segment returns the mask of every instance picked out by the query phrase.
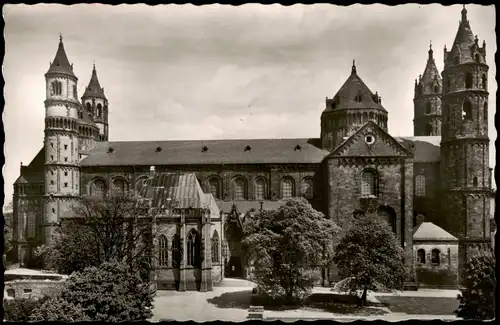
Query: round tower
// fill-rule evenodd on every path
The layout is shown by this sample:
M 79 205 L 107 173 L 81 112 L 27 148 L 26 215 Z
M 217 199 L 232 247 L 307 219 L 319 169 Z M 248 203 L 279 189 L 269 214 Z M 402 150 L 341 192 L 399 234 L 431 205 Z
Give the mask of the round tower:
M 104 93 L 104 88 L 101 87 L 98 79 L 96 69 L 94 64 L 91 78 L 81 99 L 84 112 L 91 115 L 94 122 L 98 129 L 97 141 L 108 141 L 108 101 Z
M 415 79 L 414 104 L 414 136 L 441 136 L 441 103 L 442 79 L 436 66 L 433 54 L 432 45 L 430 45 L 427 62 L 423 75 L 420 75 L 418 81 Z
M 488 93 L 487 89 L 488 67 L 485 60 L 486 54 L 485 42 L 481 48 L 478 43 L 478 38 L 473 36 L 467 17 L 467 12 L 464 6 L 458 31 L 453 45 L 450 51 L 444 49 L 443 92 L 442 99 L 443 115 L 441 151 L 441 175 L 444 198 L 442 212 L 446 229 L 459 239 L 459 272 L 474 250 L 491 243 L 489 226 L 490 196 L 491 191 L 489 163 L 488 111 Z
M 374 95 L 357 74 L 357 71 L 354 60 L 351 70 L 351 74 L 344 84 L 332 99 L 326 98 L 326 107 L 321 116 L 321 144 L 323 149 L 331 151 L 341 144 L 345 139 L 353 134 L 362 126 L 369 121 L 373 121 L 387 132 L 387 112 L 383 107 L 381 103 L 381 98 L 376 92 Z
M 44 140 L 45 156 L 45 181 L 44 210 L 46 231 L 44 242 L 50 241 L 53 231 L 53 225 L 58 223 L 63 218 L 71 216 L 72 206 L 79 194 L 80 170 L 78 155 L 78 132 L 77 123 L 79 102 L 77 96 L 77 83 L 78 79 L 73 72 L 73 66 L 68 62 L 61 35 L 58 49 L 54 59 L 45 75 L 46 85 L 45 116 L 45 136 Z

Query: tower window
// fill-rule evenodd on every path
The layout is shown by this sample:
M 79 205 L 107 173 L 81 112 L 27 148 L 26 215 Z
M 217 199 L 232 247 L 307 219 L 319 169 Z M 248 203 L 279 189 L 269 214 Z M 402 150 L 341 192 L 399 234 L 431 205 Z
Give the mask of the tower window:
M 234 180 L 234 199 L 237 199 L 242 200 L 240 199 L 245 199 L 246 186 L 245 185 L 245 180 L 241 178 L 238 178 Z
M 433 131 L 433 128 L 431 124 L 429 122 L 427 125 L 426 123 L 425 130 L 425 135 L 427 136 L 431 136 Z
M 50 182 L 51 185 L 54 185 L 54 181 L 52 179 Z
M 371 170 L 367 170 L 362 173 L 361 178 L 361 195 L 364 196 L 376 196 L 376 183 L 377 185 L 376 177 L 376 173 Z
M 62 83 L 59 81 L 53 81 L 51 84 L 51 95 L 61 95 L 62 93 Z
M 447 79 L 447 91 L 450 92 L 451 88 L 451 81 L 449 77 Z
M 426 104 L 425 112 L 426 114 L 430 114 L 431 112 L 431 104 L 432 103 L 428 102 Z
M 476 187 L 478 186 L 478 179 L 479 178 L 475 177 L 473 179 L 473 186 Z
M 79 114 L 79 118 L 82 119 L 83 119 L 83 112 L 80 111 Z
M 52 208 L 52 213 L 55 213 L 55 208 Z
M 91 105 L 88 101 L 86 104 L 87 111 L 91 111 Z
M 99 117 L 101 117 L 102 113 L 102 105 L 99 103 L 97 106 L 96 112 L 96 116 Z
M 50 143 L 51 148 L 55 147 L 53 145 L 53 143 Z
M 487 88 L 487 78 L 485 74 L 483 74 L 482 77 L 482 89 L 486 90 Z
M 460 60 L 458 56 L 455 56 L 454 59 L 454 64 L 456 65 L 460 64 Z
M 465 85 L 466 89 L 471 89 L 473 84 L 473 79 L 472 74 L 468 73 L 467 73 L 465 81 Z
M 75 99 L 77 99 L 77 88 L 74 84 L 73 86 L 73 94 Z
M 475 55 L 475 59 L 477 63 L 480 63 L 480 58 L 479 54 L 476 53 Z
M 418 196 L 425 196 L 426 194 L 426 180 L 424 176 L 422 175 L 418 175 L 415 179 L 415 195 Z
M 483 117 L 485 122 L 487 122 L 488 118 L 488 104 L 486 101 L 483 106 Z
M 64 173 L 64 176 L 68 176 L 68 172 L 66 170 Z
M 68 187 L 68 183 L 66 181 L 64 184 L 64 187 Z
M 465 120 L 472 120 L 472 105 L 470 101 L 466 100 L 463 105 L 462 115 L 462 119 Z
M 68 160 L 67 156 L 66 158 L 65 156 L 64 161 L 67 162 Z
M 53 155 L 51 155 L 50 158 L 51 161 L 55 160 L 53 159 Z
M 64 149 L 67 150 L 68 145 L 64 145 Z
M 305 178 L 302 185 L 303 187 L 302 191 L 304 196 L 309 199 L 313 198 L 314 194 L 313 181 L 311 178 L 307 178 L 306 180 Z
M 439 93 L 439 87 L 440 86 L 436 85 L 434 87 L 434 93 Z

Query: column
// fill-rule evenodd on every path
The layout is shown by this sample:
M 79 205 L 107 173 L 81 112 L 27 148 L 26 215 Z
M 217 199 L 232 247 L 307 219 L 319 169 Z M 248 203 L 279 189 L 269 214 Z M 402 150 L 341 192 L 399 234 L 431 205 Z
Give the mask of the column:
M 204 211 L 202 218 L 202 239 L 204 243 L 203 259 L 201 273 L 201 286 L 200 291 L 204 292 L 207 291 L 212 291 L 212 282 L 211 273 L 212 269 L 211 252 L 211 231 L 210 212 Z
M 187 266 L 187 252 L 186 233 L 185 216 L 184 211 L 181 211 L 181 223 L 180 240 L 182 251 L 182 261 L 180 266 L 179 279 L 180 283 L 179 284 L 179 291 L 186 291 L 186 278 L 185 274 Z

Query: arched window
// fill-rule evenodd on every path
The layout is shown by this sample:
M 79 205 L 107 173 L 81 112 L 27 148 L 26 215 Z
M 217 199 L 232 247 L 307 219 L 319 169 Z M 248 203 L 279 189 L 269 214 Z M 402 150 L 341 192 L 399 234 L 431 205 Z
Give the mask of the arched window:
M 139 195 L 143 188 L 147 179 L 146 177 L 141 177 L 137 179 L 135 185 L 135 193 Z
M 58 81 L 53 81 L 51 84 L 51 95 L 61 95 L 62 93 L 62 83 Z
M 83 112 L 80 111 L 79 114 L 79 118 L 82 119 L 83 119 Z
M 470 101 L 466 100 L 463 104 L 462 117 L 463 120 L 472 120 L 472 105 Z
M 473 77 L 471 73 L 467 73 L 466 75 L 465 84 L 466 89 L 471 89 L 473 84 Z
M 355 97 L 355 101 L 358 102 L 362 102 L 363 99 L 361 94 L 358 93 Z
M 180 263 L 182 259 L 182 253 L 180 249 L 181 244 L 180 240 L 180 236 L 177 234 L 175 234 L 172 240 L 172 246 L 171 244 L 172 254 L 172 267 L 176 268 L 180 266 Z
M 217 177 L 213 177 L 208 180 L 208 191 L 216 198 L 220 199 L 221 197 L 220 181 L 219 180 Z
M 159 238 L 158 243 L 159 261 L 159 265 L 162 266 L 167 266 L 168 264 L 168 243 L 167 239 L 164 235 L 160 235 Z
M 282 197 L 283 199 L 287 199 L 293 197 L 293 186 L 294 188 L 293 180 L 290 178 L 286 178 L 282 180 Z
M 98 196 L 103 196 L 106 190 L 106 185 L 103 179 L 97 179 L 93 181 L 91 185 L 91 196 L 95 196 L 100 197 Z
M 195 267 L 199 267 L 200 257 L 200 241 L 198 233 L 193 229 L 192 228 L 188 235 L 187 240 L 187 265 Z
M 432 135 L 433 129 L 432 125 L 429 123 L 427 123 L 425 127 L 425 135 L 430 136 Z
M 255 199 L 258 200 L 264 200 L 265 198 L 265 180 L 261 178 L 260 178 L 255 181 Z
M 415 179 L 415 195 L 418 196 L 425 196 L 426 194 L 426 180 L 424 176 L 422 175 L 418 175 Z
M 478 179 L 479 178 L 475 177 L 473 179 L 473 186 L 476 187 L 478 186 Z
M 124 179 L 120 178 L 117 178 L 113 180 L 113 188 L 116 194 L 121 195 L 123 195 L 127 190 L 127 185 Z
M 374 116 L 374 112 L 370 112 L 369 115 L 369 120 L 374 120 L 375 114 Z
M 74 99 L 75 99 L 79 98 L 77 96 L 77 88 L 74 84 L 73 86 L 73 93 Z
M 436 85 L 434 87 L 434 93 L 439 93 L 439 87 L 440 86 Z
M 90 103 L 88 101 L 86 104 L 87 111 L 91 111 L 92 109 L 92 107 Z
M 417 252 L 417 262 L 420 264 L 425 264 L 426 262 L 426 254 L 424 249 L 419 249 Z
M 375 171 L 371 170 L 366 170 L 362 172 L 361 183 L 361 195 L 364 196 L 376 196 L 376 188 L 377 182 L 376 175 Z
M 214 231 L 214 233 L 211 240 L 211 247 L 212 259 L 212 263 L 218 263 L 220 262 L 219 247 L 219 237 L 217 231 Z
M 487 90 L 487 79 L 486 74 L 483 74 L 482 77 L 482 89 Z
M 241 200 L 245 199 L 246 195 L 246 188 L 245 184 L 246 184 L 245 180 L 243 178 L 239 177 L 240 178 L 236 178 L 233 183 L 234 187 L 234 191 L 233 189 L 234 194 L 233 197 L 237 200 Z
M 439 265 L 440 263 L 440 251 L 437 249 L 433 249 L 431 253 L 431 263 L 434 264 Z
M 307 199 L 313 198 L 314 194 L 313 181 L 311 178 L 307 178 L 303 180 L 302 187 L 302 193 Z
M 487 122 L 488 118 L 488 105 L 487 101 L 486 101 L 483 106 L 483 117 L 485 122 Z
M 429 102 L 426 103 L 425 112 L 426 114 L 430 114 L 431 112 L 431 103 Z
M 475 59 L 477 63 L 480 63 L 480 57 L 478 53 L 475 54 Z
M 97 104 L 96 112 L 96 116 L 99 117 L 101 117 L 102 113 L 102 106 L 99 102 L 99 104 Z

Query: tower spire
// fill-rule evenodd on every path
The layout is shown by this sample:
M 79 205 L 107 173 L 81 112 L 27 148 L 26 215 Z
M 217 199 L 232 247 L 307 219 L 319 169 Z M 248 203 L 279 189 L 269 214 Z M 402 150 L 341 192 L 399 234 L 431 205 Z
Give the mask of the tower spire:
M 432 42 L 431 40 L 430 43 L 429 50 L 428 52 L 429 56 L 429 60 L 432 60 L 433 58 Z
M 461 12 L 462 16 L 462 18 L 461 22 L 466 22 L 467 20 L 467 11 L 465 7 L 465 4 L 463 4 L 463 8 Z
M 353 58 L 353 63 L 352 67 L 351 74 L 356 74 L 356 68 L 355 61 Z

